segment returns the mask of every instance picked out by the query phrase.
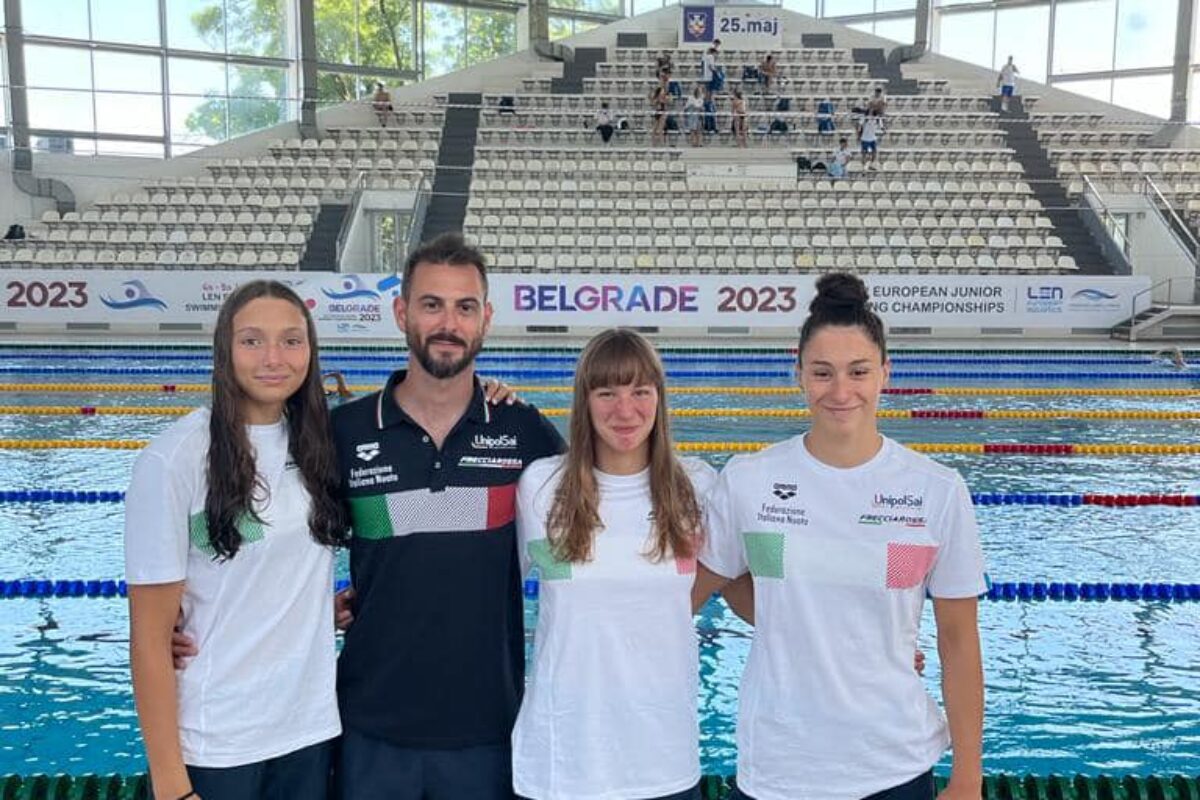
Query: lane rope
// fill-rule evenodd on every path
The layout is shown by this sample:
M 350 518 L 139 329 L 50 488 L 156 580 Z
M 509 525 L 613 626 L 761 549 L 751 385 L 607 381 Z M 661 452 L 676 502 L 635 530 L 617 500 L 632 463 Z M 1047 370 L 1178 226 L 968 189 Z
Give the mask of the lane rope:
M 1064 409 L 1025 410 L 1020 409 L 879 409 L 876 416 L 882 419 L 958 420 L 969 419 L 1038 420 L 1056 419 L 1177 420 L 1200 420 L 1200 411 L 1164 411 L 1133 409 L 1100 410 Z M 18 406 L 0 406 L 0 415 L 27 416 L 181 416 L 196 410 L 195 406 L 44 406 L 40 405 Z M 670 412 L 672 416 L 686 418 L 809 418 L 812 414 L 808 409 L 730 408 L 675 409 Z M 567 417 L 571 410 L 567 408 L 545 408 L 540 411 L 548 417 Z
M 1200 444 L 1157 444 L 1139 443 L 1117 444 L 1005 443 L 938 443 L 910 442 L 903 445 L 917 452 L 938 454 L 1068 456 L 1092 455 L 1200 455 Z M 106 449 L 111 450 L 134 450 L 144 448 L 148 442 L 143 440 L 54 439 L 0 439 L 0 450 Z M 729 453 L 756 452 L 777 443 L 757 441 L 718 441 L 714 442 L 680 442 L 676 444 L 677 450 L 687 453 Z
M 1150 506 L 1200 507 L 1200 494 L 1156 493 L 1131 494 L 1077 493 L 1020 493 L 978 492 L 971 495 L 973 503 L 978 506 L 1003 506 L 1007 505 L 1072 507 L 1087 506 L 1100 506 L 1114 508 L 1126 508 Z M 110 490 L 9 489 L 0 491 L 0 504 L 48 503 L 53 504 L 79 504 L 120 503 L 124 501 L 124 491 Z
M 1018 387 L 886 387 L 882 392 L 887 395 L 906 396 L 922 395 L 1047 397 L 1060 396 L 1101 397 L 1200 397 L 1200 389 L 1160 388 Z M 0 383 L 0 392 L 18 393 L 205 393 L 210 391 L 210 384 L 180 383 L 21 382 L 17 383 Z M 669 386 L 670 394 L 685 395 L 799 396 L 801 392 L 797 386 L 698 386 Z M 516 384 L 511 387 L 514 391 L 529 393 L 571 393 L 574 387 L 561 385 Z M 381 386 L 373 384 L 355 384 L 348 387 L 355 394 L 366 394 L 379 390 Z

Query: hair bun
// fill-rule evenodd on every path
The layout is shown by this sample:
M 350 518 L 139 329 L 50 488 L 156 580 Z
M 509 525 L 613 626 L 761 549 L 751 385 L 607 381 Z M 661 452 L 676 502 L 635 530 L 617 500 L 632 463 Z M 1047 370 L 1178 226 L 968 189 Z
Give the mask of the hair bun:
M 869 301 L 869 295 L 865 284 L 858 276 L 844 272 L 833 272 L 821 276 L 816 283 L 816 294 L 810 304 L 810 312 L 815 313 L 828 310 L 866 309 Z

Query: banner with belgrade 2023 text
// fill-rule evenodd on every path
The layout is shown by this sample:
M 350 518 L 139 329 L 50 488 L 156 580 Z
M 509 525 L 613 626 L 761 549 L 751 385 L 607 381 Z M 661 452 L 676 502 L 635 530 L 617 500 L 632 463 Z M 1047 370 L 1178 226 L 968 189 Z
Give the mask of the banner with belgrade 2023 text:
M 304 299 L 323 337 L 388 339 L 397 335 L 392 306 L 401 289 L 398 276 L 384 274 L 188 272 L 164 271 L 128 272 L 79 270 L 7 273 L 0 296 L 0 321 L 16 323 L 17 329 L 67 327 L 69 323 L 107 323 L 115 330 L 176 330 L 188 322 L 210 331 L 224 297 L 244 281 L 268 277 L 288 284 Z M 794 332 L 804 320 L 817 275 L 760 276 L 651 274 L 609 274 L 566 276 L 509 273 L 488 276 L 496 329 L 521 331 L 530 326 L 565 326 L 581 329 L 623 325 L 688 330 L 737 327 Z M 1150 305 L 1149 277 L 932 275 L 863 275 L 875 308 L 892 328 L 1023 329 L 1027 332 L 1109 328 Z

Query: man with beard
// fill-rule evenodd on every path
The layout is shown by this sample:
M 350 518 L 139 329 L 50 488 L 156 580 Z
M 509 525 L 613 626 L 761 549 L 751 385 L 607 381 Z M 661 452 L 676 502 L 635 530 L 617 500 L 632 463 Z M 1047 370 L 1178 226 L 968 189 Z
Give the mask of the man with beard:
M 515 544 L 515 489 L 522 470 L 534 460 L 563 451 L 563 439 L 535 407 L 518 404 L 489 407 L 473 369 L 492 317 L 484 259 L 458 235 L 444 234 L 409 256 L 393 313 L 410 349 L 407 368 L 394 373 L 381 391 L 339 407 L 332 414 L 343 485 L 352 518 L 351 571 L 354 593 L 353 618 L 339 662 L 338 693 L 345 734 L 338 779 L 344 800 L 489 800 L 512 797 L 509 740 L 524 685 L 524 641 L 520 570 Z

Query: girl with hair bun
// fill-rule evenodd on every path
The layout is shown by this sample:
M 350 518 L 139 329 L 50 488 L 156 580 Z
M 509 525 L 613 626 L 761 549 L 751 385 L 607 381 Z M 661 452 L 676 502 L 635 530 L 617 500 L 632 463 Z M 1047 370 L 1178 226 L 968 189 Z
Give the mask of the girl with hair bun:
M 700 598 L 748 572 L 753 577 L 755 634 L 739 693 L 737 797 L 753 800 L 861 800 L 928 800 L 935 795 L 931 768 L 951 745 L 954 766 L 941 800 L 977 800 L 981 791 L 983 680 L 977 622 L 977 598 L 985 589 L 982 554 L 971 498 L 960 474 L 878 433 L 876 411 L 890 372 L 883 322 L 870 308 L 866 286 L 855 275 L 836 273 L 821 277 L 800 336 L 798 374 L 811 414 L 810 430 L 755 454 L 735 456 L 725 467 L 709 499 L 705 542 L 695 591 Z M 943 714 L 911 666 L 926 594 L 932 597 L 942 675 Z

